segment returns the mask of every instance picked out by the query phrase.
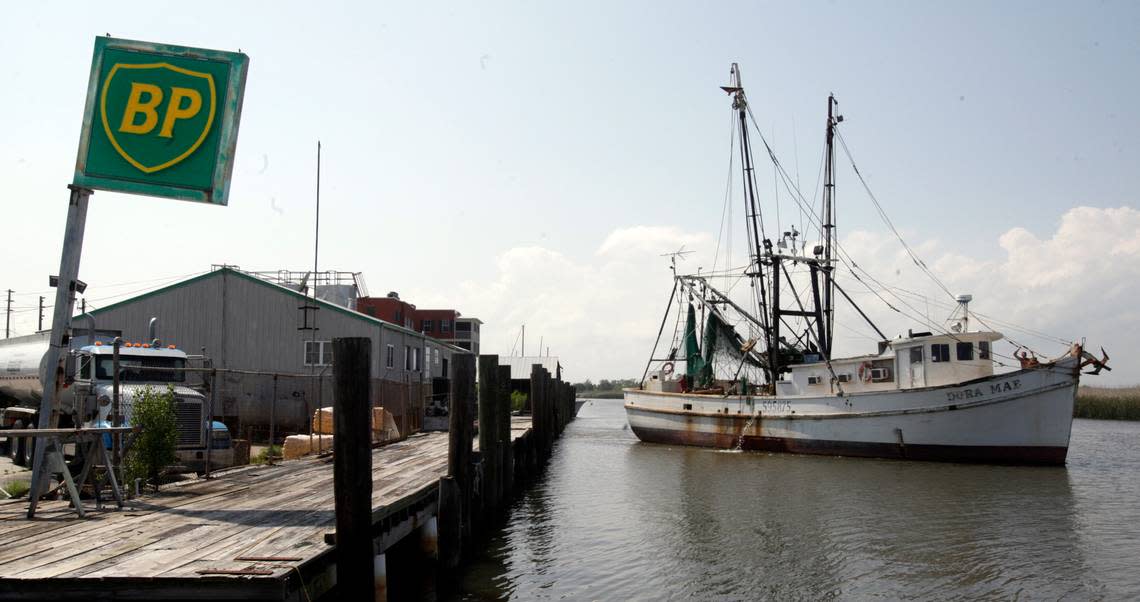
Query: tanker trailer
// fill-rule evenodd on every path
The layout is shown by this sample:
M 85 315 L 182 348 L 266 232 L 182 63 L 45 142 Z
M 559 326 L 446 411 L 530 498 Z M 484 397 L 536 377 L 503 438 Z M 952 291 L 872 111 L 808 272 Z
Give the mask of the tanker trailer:
M 228 430 L 218 422 L 207 432 L 207 425 L 211 423 L 204 394 L 187 385 L 187 354 L 171 345 L 162 348 L 154 338 L 151 343 L 123 342 L 119 352 L 119 388 L 120 410 L 125 424 L 129 426 L 134 399 L 148 386 L 161 391 L 171 387 L 176 398 L 176 417 L 178 429 L 177 455 L 179 464 L 189 470 L 202 471 L 205 467 L 206 445 L 212 445 L 210 464 L 218 469 L 232 464 L 232 445 Z M 89 343 L 69 351 L 65 357 L 65 375 L 59 397 L 60 417 L 59 426 L 63 428 L 110 424 L 114 391 L 114 348 L 107 335 L 93 337 L 95 342 L 71 339 L 78 344 Z M 37 427 L 48 344 L 47 332 L 0 341 L 0 405 L 0 429 Z M 18 465 L 26 465 L 30 458 L 30 440 L 22 438 L 7 443 L 7 449 Z

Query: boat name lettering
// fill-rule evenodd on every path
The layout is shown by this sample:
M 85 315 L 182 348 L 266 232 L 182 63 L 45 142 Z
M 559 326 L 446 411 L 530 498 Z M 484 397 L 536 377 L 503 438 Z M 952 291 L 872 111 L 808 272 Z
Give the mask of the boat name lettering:
M 995 383 L 990 385 L 990 392 L 994 394 L 999 393 L 1013 391 L 1020 388 L 1020 379 L 1014 379 L 1011 381 L 1005 381 L 1001 383 Z
M 987 393 L 980 387 L 969 388 L 946 392 L 947 401 L 959 401 L 984 397 Z M 1014 380 L 990 384 L 988 394 L 997 394 L 1018 390 L 1021 385 L 1019 378 Z

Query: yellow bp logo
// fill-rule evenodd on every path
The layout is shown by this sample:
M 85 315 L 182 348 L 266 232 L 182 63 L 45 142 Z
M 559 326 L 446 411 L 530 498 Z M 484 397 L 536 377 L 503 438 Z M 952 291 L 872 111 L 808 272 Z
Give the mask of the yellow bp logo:
M 144 173 L 151 174 L 178 164 L 193 154 L 206 139 L 213 124 L 217 105 L 214 79 L 210 74 L 193 71 L 164 62 L 143 64 L 116 63 L 111 67 L 103 83 L 100 101 L 100 110 L 103 127 L 114 149 L 129 163 Z

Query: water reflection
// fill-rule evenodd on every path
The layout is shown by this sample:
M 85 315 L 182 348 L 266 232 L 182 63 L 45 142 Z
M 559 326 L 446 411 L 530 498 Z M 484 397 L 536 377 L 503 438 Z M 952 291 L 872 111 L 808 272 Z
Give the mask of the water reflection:
M 628 431 L 619 403 L 588 405 L 560 442 L 547 475 L 518 502 L 507 526 L 494 540 L 495 548 L 464 576 L 464 597 L 626 599 L 688 598 L 711 599 L 918 597 L 1012 598 L 1129 597 L 1140 593 L 1140 577 L 1115 569 L 1140 554 L 1140 514 L 1135 505 L 1140 454 L 1134 449 L 1121 461 L 1119 448 L 1103 448 L 1102 437 L 1085 425 L 1074 428 L 1074 451 L 1068 467 L 1000 467 L 730 452 L 639 443 Z M 1081 454 L 1114 453 L 1113 470 Z M 1098 512 L 1105 507 L 1117 514 L 1107 518 Z M 1131 503 L 1107 499 L 1123 494 Z

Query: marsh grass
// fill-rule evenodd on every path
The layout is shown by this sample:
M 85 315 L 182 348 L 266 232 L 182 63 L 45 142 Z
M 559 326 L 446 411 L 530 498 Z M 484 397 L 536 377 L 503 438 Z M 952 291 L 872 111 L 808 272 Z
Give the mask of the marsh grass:
M 1074 414 L 1075 417 L 1084 418 L 1120 420 L 1140 420 L 1140 386 L 1114 388 L 1106 387 L 1079 387 Z

